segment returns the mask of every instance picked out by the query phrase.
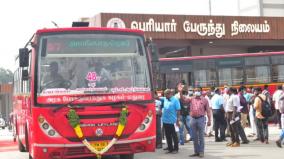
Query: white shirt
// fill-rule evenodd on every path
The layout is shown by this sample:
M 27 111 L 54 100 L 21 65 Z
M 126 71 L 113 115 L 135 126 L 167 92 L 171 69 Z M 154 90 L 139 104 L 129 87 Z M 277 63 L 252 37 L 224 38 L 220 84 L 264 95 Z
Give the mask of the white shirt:
M 273 95 L 273 98 L 272 99 L 275 103 L 275 109 L 279 109 L 279 102 L 280 96 L 283 91 L 281 90 L 276 90 Z
M 226 93 L 224 93 L 223 96 L 223 105 L 226 112 L 226 108 L 229 98 L 231 97 Z
M 205 97 L 208 102 L 210 108 L 212 108 L 212 104 L 210 98 L 206 95 Z
M 230 96 L 226 106 L 226 112 L 233 112 L 235 108 L 233 107 L 240 107 L 240 99 L 238 95 L 233 94 L 231 95 Z

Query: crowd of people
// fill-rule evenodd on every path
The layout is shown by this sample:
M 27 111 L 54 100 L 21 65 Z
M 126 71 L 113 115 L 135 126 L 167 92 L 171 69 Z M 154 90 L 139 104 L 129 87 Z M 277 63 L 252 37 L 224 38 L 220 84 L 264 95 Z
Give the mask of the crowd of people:
M 268 86 L 251 88 L 247 88 L 244 86 L 237 87 L 224 86 L 224 88 L 214 88 L 204 91 L 201 87 L 195 88 L 188 86 L 181 82 L 177 85 L 176 89 L 166 89 L 159 96 L 156 91 L 157 136 L 156 141 L 157 148 L 162 148 L 162 140 L 164 135 L 166 139 L 167 147 L 163 149 L 168 153 L 175 154 L 179 152 L 179 145 L 184 145 L 184 142 L 193 141 L 194 151 L 190 156 L 191 157 L 199 156 L 200 157 L 204 157 L 204 149 L 205 145 L 204 138 L 206 136 L 215 136 L 215 142 L 227 142 L 225 146 L 232 147 L 238 147 L 242 144 L 249 144 L 249 141 L 247 137 L 254 137 L 253 141 L 259 141 L 264 144 L 269 144 L 269 135 L 268 120 L 275 112 L 277 115 L 277 124 L 279 124 L 279 129 L 281 130 L 279 139 L 276 141 L 276 145 L 281 148 L 284 138 L 284 86 L 280 85 L 276 91 L 272 94 L 268 91 Z M 247 135 L 244 130 L 245 127 L 251 127 L 251 133 Z M 187 141 L 186 136 L 191 136 Z M 230 136 L 230 140 L 226 138 Z

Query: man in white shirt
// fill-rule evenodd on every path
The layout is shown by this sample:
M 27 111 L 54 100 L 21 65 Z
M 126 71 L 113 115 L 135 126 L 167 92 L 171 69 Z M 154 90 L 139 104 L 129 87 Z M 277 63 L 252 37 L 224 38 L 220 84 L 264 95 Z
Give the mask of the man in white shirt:
M 212 90 L 208 90 L 206 93 L 206 96 L 205 97 L 208 102 L 210 110 L 211 116 L 211 117 L 213 116 L 212 107 L 211 99 L 213 95 Z M 205 130 L 206 136 L 210 137 L 213 136 L 214 136 L 213 133 L 213 120 L 211 120 L 211 122 L 210 126 L 207 126 L 207 124 L 205 124 Z M 206 123 L 208 122 L 208 118 L 206 115 Z
M 223 93 L 222 97 L 223 95 L 223 106 L 226 113 L 226 109 L 227 103 L 230 97 L 228 93 L 229 88 L 226 84 L 224 87 Z M 230 136 L 229 122 L 228 124 L 227 122 L 226 135 L 226 136 Z
M 274 103 L 277 115 L 277 122 L 279 125 L 279 129 L 283 128 L 281 126 L 281 114 L 279 110 L 279 103 L 280 97 L 283 91 L 282 89 L 283 89 L 282 85 L 280 85 L 276 88 L 278 89 L 274 92 L 272 99 Z
M 229 87 L 228 93 L 230 97 L 227 103 L 226 108 L 226 112 L 227 122 L 229 125 L 229 127 L 231 135 L 231 142 L 226 145 L 229 146 L 234 147 L 238 147 L 240 146 L 240 142 L 238 128 L 237 122 L 241 122 L 238 120 L 237 119 L 238 115 L 237 111 L 240 106 L 240 100 L 237 94 L 237 90 L 235 88 L 231 87 L 230 89 Z

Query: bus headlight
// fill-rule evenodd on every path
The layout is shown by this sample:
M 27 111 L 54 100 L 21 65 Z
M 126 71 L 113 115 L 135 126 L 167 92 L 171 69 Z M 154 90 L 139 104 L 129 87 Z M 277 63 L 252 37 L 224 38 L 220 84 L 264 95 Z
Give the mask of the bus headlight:
M 48 135 L 53 136 L 56 134 L 55 130 L 52 129 L 48 131 Z
M 150 121 L 149 117 L 146 117 L 144 121 L 145 124 L 148 124 Z
M 136 131 L 137 132 L 143 132 L 147 130 L 151 123 L 153 119 L 153 112 L 150 110 L 149 110 L 146 117 L 145 118 L 139 127 Z
M 43 123 L 42 126 L 43 129 L 47 130 L 49 128 L 49 124 L 45 123 Z
M 38 118 L 39 125 L 41 129 L 47 136 L 52 137 L 60 137 L 60 136 L 55 130 L 41 114 Z
M 145 124 L 141 124 L 139 128 L 141 131 L 145 130 L 146 127 Z

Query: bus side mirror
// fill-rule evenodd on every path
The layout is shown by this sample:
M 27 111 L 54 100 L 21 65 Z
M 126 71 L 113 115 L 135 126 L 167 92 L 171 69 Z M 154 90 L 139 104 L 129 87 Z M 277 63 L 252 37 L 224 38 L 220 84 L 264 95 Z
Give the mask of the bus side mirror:
M 150 42 L 148 43 L 147 44 L 148 50 L 150 51 L 151 59 L 152 62 L 158 62 L 158 53 L 156 44 L 152 43 L 154 42 Z
M 28 67 L 29 65 L 29 52 L 28 48 L 20 48 L 19 51 L 19 63 L 20 67 Z
M 29 75 L 28 70 L 24 70 L 23 68 L 22 73 L 22 79 L 23 81 L 27 81 L 29 79 Z

